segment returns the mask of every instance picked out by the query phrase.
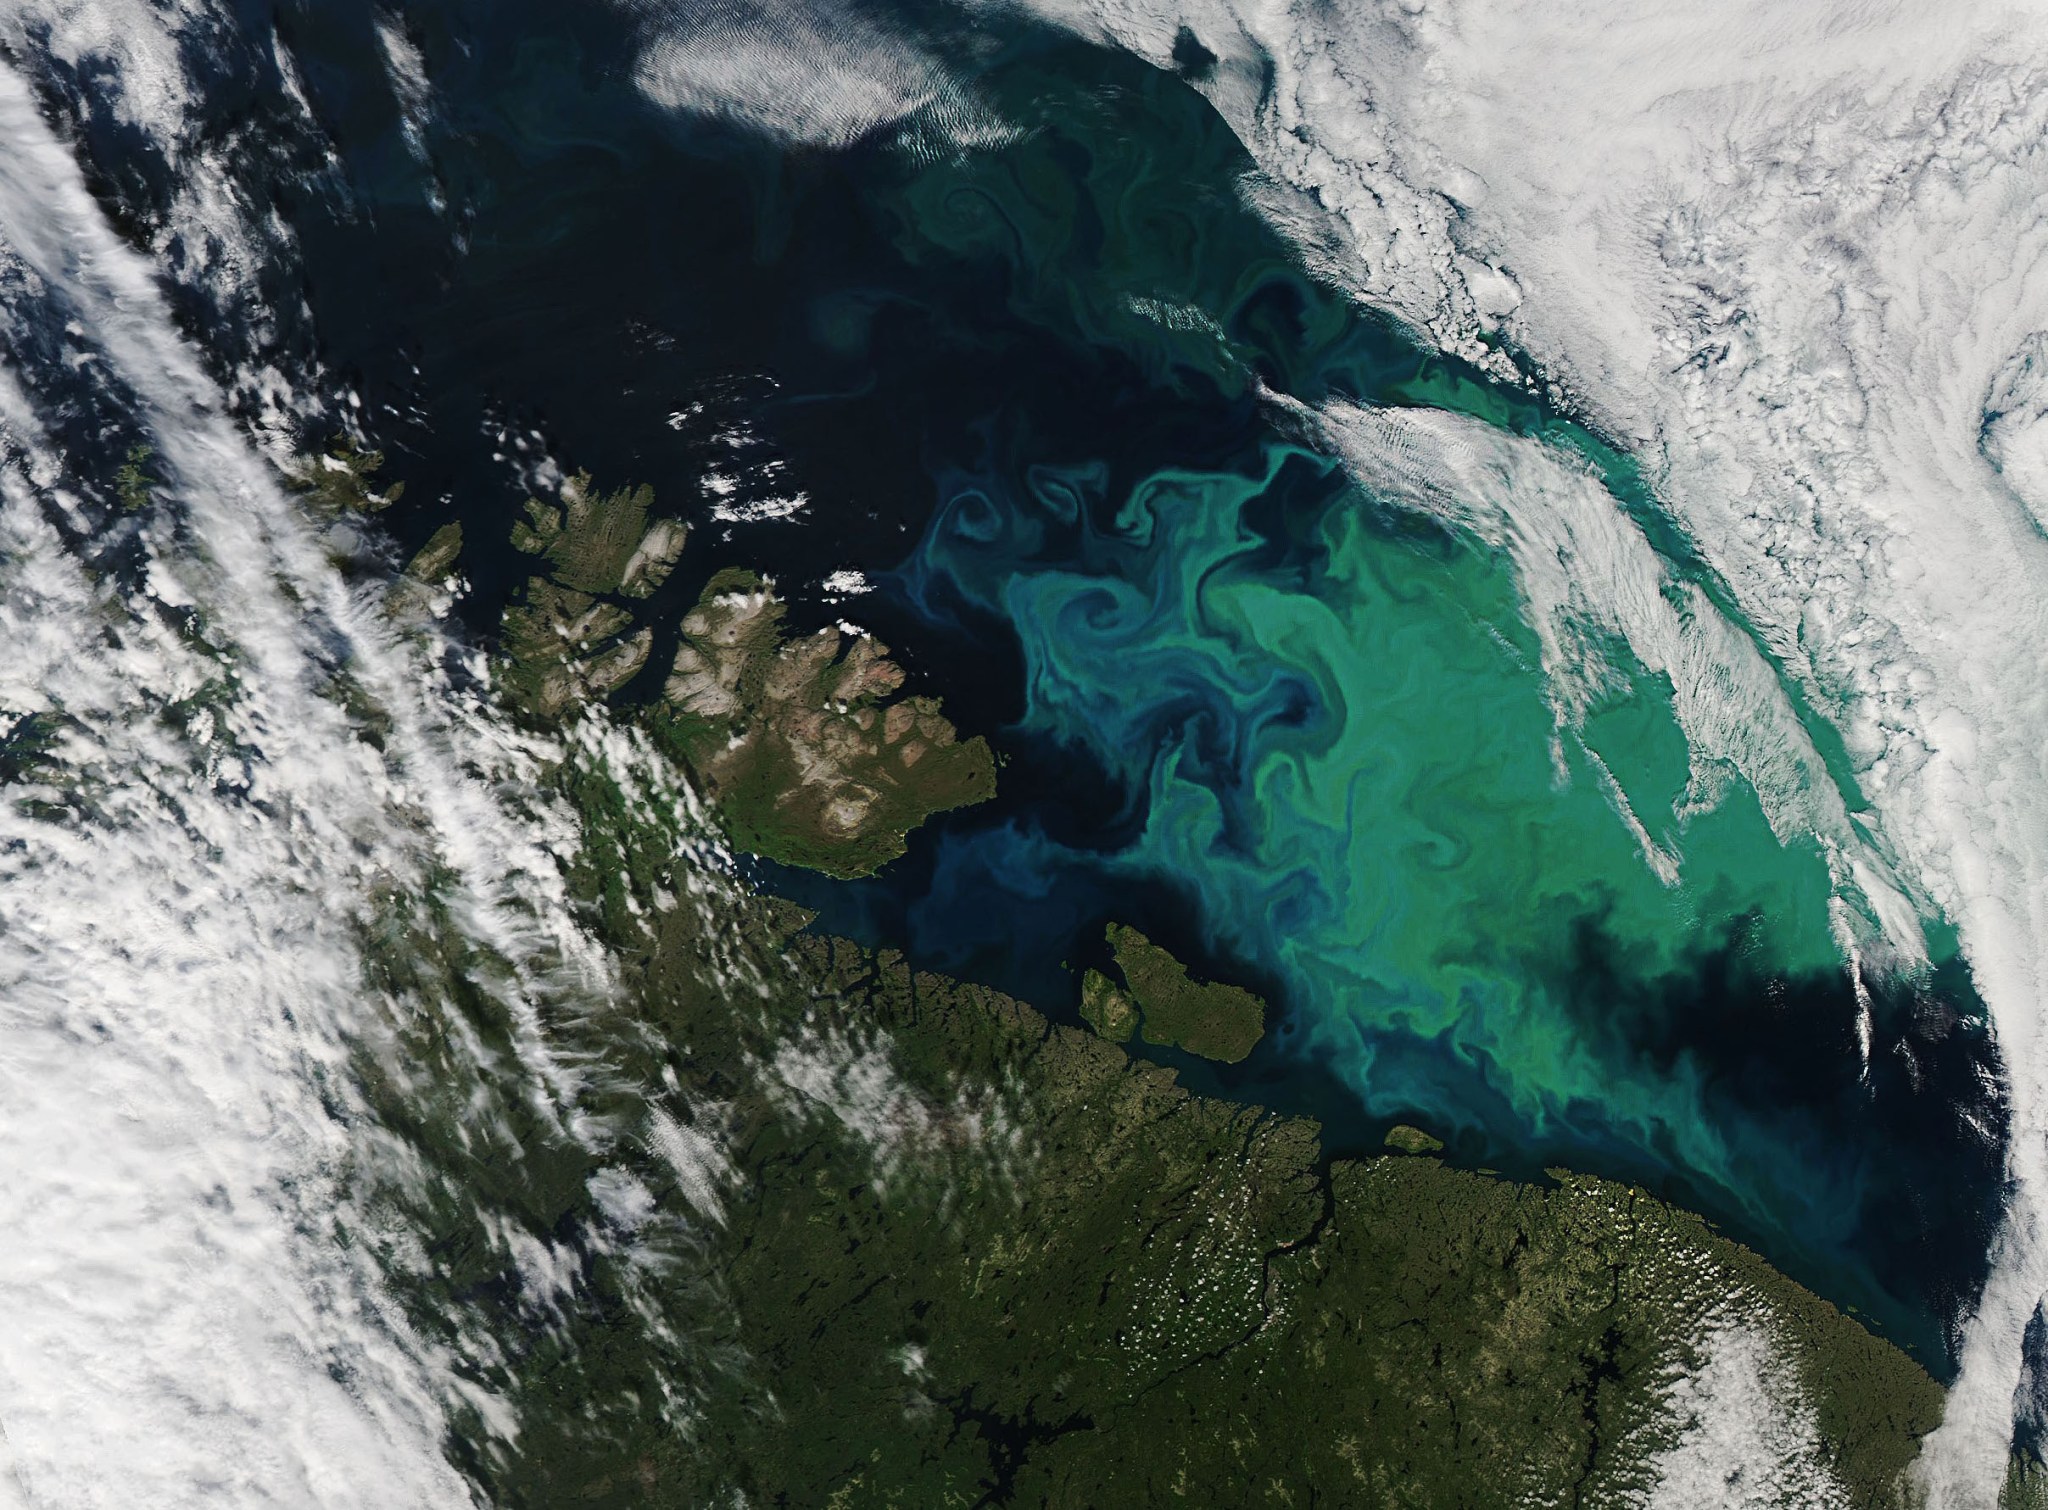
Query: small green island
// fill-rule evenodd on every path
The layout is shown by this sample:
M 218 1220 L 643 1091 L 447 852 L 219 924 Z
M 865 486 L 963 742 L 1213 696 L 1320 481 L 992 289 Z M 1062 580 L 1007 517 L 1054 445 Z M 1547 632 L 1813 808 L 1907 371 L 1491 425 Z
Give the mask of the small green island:
M 554 716 L 582 702 L 609 696 L 642 670 L 652 649 L 652 627 L 637 623 L 630 607 L 618 599 L 645 600 L 667 579 L 687 539 L 687 530 L 679 521 L 647 518 L 654 496 L 647 486 L 599 495 L 583 473 L 563 484 L 559 507 L 529 498 L 525 517 L 512 528 L 512 543 L 522 551 L 545 557 L 552 570 L 527 581 L 523 601 L 508 607 L 503 617 L 503 641 L 513 697 L 535 715 Z
M 404 496 L 404 482 L 393 482 L 379 491 L 374 482 L 386 459 L 382 450 L 365 449 L 352 437 L 338 435 L 324 452 L 300 456 L 290 470 L 294 488 L 315 515 L 333 518 L 346 514 L 377 514 L 389 508 Z M 130 451 L 128 463 L 117 476 L 117 487 L 124 506 L 132 511 L 147 501 L 152 484 L 145 468 L 152 454 L 146 446 Z
M 1442 1141 L 1414 1126 L 1404 1124 L 1393 1127 L 1385 1136 L 1384 1146 L 1397 1152 L 1418 1155 L 1427 1155 L 1441 1152 L 1445 1146 Z
M 1222 1063 L 1238 1063 L 1247 1057 L 1264 1033 L 1265 1002 L 1242 986 L 1194 981 L 1181 961 L 1131 926 L 1111 924 L 1106 934 L 1122 984 L 1091 968 L 1083 975 L 1081 1008 L 1083 1019 L 1112 1042 L 1127 1042 L 1136 1031 L 1146 1043 L 1174 1047 Z

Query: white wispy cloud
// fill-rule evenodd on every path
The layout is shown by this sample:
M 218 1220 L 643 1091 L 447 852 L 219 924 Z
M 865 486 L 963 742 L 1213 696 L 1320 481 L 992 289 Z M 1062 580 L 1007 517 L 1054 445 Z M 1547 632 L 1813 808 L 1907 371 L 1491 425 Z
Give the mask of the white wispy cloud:
M 0 794 L 0 1171 L 0 1310 L 0 1479 L 36 1505 L 469 1504 L 471 1491 L 441 1455 L 451 1408 L 508 1434 L 516 1424 L 453 1358 L 412 1331 L 387 1295 L 372 1245 L 344 1235 L 379 1230 L 404 1264 L 409 1246 L 361 1205 L 379 1185 L 440 1177 L 372 1116 L 354 1072 L 362 1055 L 458 1106 L 460 1136 L 486 1143 L 518 1113 L 602 1150 L 617 1132 L 580 1110 L 595 1065 L 561 1044 L 612 984 L 612 961 L 578 928 L 562 871 L 579 826 L 537 791 L 537 776 L 568 752 L 511 730 L 489 708 L 474 658 L 428 624 L 393 625 L 377 583 L 345 579 L 322 535 L 227 416 L 225 399 L 176 332 L 150 260 L 115 236 L 17 73 L 0 66 L 0 248 L 29 275 L 0 289 L 0 329 L 58 323 L 155 444 L 160 504 L 138 523 L 142 589 L 89 567 L 58 528 L 90 524 L 75 498 L 92 490 L 39 424 L 41 372 L 0 374 L 0 731 L 14 737 L 23 770 Z M 458 961 L 466 990 L 496 1013 L 506 1047 L 491 1047 L 433 991 L 404 983 L 367 944 L 394 916 Z M 577 1279 L 563 1248 L 485 1211 L 482 1228 L 543 1309 Z M 409 1062 L 397 1042 L 422 1017 L 441 1016 L 444 1062 Z M 378 712 L 372 738 L 347 703 Z
M 828 147 L 844 147 L 879 129 L 914 121 L 963 146 L 1004 140 L 1007 131 L 925 42 L 869 9 L 832 0 L 719 0 L 709 4 L 677 4 L 670 0 L 626 0 L 626 9 L 644 19 L 645 40 L 634 77 L 643 95 L 668 109 L 730 121 L 779 140 Z
M 1014 1188 L 1019 1163 L 1032 1156 L 1021 1120 L 1011 1108 L 1012 1089 L 963 1079 L 944 1097 L 934 1097 L 903 1078 L 886 1035 L 853 1035 L 839 1029 L 808 1026 L 780 1041 L 765 1068 L 772 1093 L 793 1119 L 828 1116 L 870 1153 L 876 1185 L 884 1191 L 906 1172 L 942 1173 L 970 1181 L 993 1179 L 999 1186 Z
M 1844 948 L 1910 965 L 1926 960 L 1919 919 L 1884 854 L 1853 824 L 1847 805 L 1767 657 L 1695 582 L 1684 581 L 1584 461 L 1537 440 L 1512 435 L 1468 417 L 1421 409 L 1373 410 L 1336 402 L 1315 413 L 1287 404 L 1376 496 L 1443 519 L 1507 555 L 1514 565 L 1525 618 L 1539 638 L 1542 671 L 1561 734 L 1575 735 L 1586 713 L 1633 669 L 1666 677 L 1692 762 L 1690 787 L 1677 811 L 1638 817 L 1610 778 L 1611 796 L 1645 848 L 1645 860 L 1669 882 L 1682 864 L 1677 826 L 1692 812 L 1713 805 L 1729 772 L 1754 789 L 1779 840 L 1817 838 L 1848 911 L 1841 916 Z M 1625 645 L 1635 668 L 1611 666 L 1605 645 Z

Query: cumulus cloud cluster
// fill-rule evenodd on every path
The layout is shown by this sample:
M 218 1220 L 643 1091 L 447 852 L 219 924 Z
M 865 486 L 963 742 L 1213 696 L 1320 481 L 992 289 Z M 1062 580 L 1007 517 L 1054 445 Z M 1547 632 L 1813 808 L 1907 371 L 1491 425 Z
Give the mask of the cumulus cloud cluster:
M 648 99 L 673 110 L 727 120 L 783 141 L 826 147 L 847 147 L 873 131 L 925 116 L 943 136 L 966 142 L 1000 137 L 1002 128 L 960 83 L 932 45 L 865 8 L 838 0 L 715 0 L 709 4 L 628 0 L 646 30 L 635 79 Z
M 1676 1440 L 1651 1457 L 1648 1465 L 1656 1483 L 1647 1501 L 1659 1510 L 1743 1510 L 1846 1510 L 1852 1498 L 1827 1463 L 1814 1412 L 1766 1327 L 1731 1313 L 1716 1317 L 1697 1345 L 1704 1361 L 1675 1380 L 1665 1402 L 1677 1427 Z

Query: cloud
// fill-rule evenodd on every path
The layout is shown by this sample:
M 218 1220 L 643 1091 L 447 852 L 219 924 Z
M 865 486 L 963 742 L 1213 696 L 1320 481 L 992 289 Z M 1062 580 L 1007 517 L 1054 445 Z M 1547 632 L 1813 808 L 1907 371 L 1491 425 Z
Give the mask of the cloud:
M 1832 1510 L 1850 1505 L 1850 1496 L 1829 1468 L 1812 1407 L 1766 1330 L 1759 1325 L 1723 1316 L 1697 1344 L 1704 1362 L 1676 1379 L 1664 1403 L 1677 1440 L 1650 1458 L 1649 1468 L 1657 1483 L 1647 1499 L 1651 1510 Z
M 644 96 L 669 110 L 722 119 L 787 143 L 843 148 L 878 130 L 919 117 L 962 146 L 1002 138 L 1002 128 L 926 43 L 877 18 L 875 11 L 830 0 L 786 0 L 782 3 L 730 0 L 677 4 L 669 0 L 630 0 L 628 8 L 643 20 L 645 39 L 634 77 Z
M 505 1434 L 514 1426 L 469 1369 L 413 1331 L 386 1291 L 375 1232 L 399 1266 L 422 1258 L 380 1223 L 374 1198 L 445 1177 L 377 1120 L 355 1073 L 361 1054 L 418 1083 L 423 1114 L 451 1100 L 461 1137 L 488 1143 L 517 1115 L 570 1140 L 608 1136 L 579 1111 L 591 1065 L 560 1048 L 566 1030 L 612 986 L 612 962 L 576 927 L 561 870 L 578 825 L 535 791 L 537 774 L 564 752 L 503 725 L 433 625 L 393 626 L 377 583 L 345 580 L 329 548 L 227 415 L 225 399 L 175 330 L 152 263 L 114 234 L 14 69 L 0 66 L 0 258 L 27 273 L 0 283 L 0 332 L 65 331 L 67 346 L 50 357 L 24 342 L 0 380 L 0 729 L 10 739 L 11 780 L 0 788 L 0 1150 L 0 1310 L 0 1478 L 36 1502 L 108 1506 L 260 1503 L 347 1506 L 469 1504 L 469 1489 L 441 1453 L 453 1409 Z M 133 419 L 154 444 L 157 503 L 116 529 L 144 558 L 138 575 L 88 566 L 96 485 L 43 432 L 42 411 L 81 383 Z M 484 1228 L 540 1305 L 575 1281 L 576 1267 L 509 1219 L 481 1212 Z M 429 965 L 393 971 L 392 928 L 460 974 L 470 1011 L 496 1015 L 487 1047 Z M 442 1059 L 426 1064 L 397 1051 L 402 1031 L 434 1020 Z M 457 1337 L 488 1361 L 494 1340 Z

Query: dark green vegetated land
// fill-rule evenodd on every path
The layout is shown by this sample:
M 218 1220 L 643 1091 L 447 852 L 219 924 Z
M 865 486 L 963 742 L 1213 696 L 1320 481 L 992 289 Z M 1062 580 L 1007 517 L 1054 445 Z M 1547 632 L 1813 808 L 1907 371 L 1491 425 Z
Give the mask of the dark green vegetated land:
M 1169 1072 L 987 990 L 912 972 L 898 957 L 801 935 L 791 940 L 777 1031 L 819 1062 L 862 1063 L 835 1110 L 816 1102 L 791 1116 L 768 1091 L 732 1128 L 734 1182 L 704 1259 L 730 1309 L 703 1343 L 729 1364 L 703 1393 L 686 1436 L 649 1411 L 639 1429 L 592 1441 L 566 1398 L 557 1442 L 542 1425 L 508 1486 L 518 1504 L 705 1504 L 732 1490 L 766 1505 L 1129 1505 L 1150 1503 L 1453 1506 L 1603 1503 L 1651 1483 L 1647 1459 L 1675 1435 L 1661 1405 L 1674 1368 L 1697 1365 L 1716 1318 L 1739 1314 L 1773 1336 L 1856 1505 L 1895 1505 L 1900 1474 L 1939 1415 L 1940 1392 L 1910 1361 L 1694 1218 L 1620 1185 L 1568 1175 L 1538 1189 L 1400 1154 L 1320 1168 L 1314 1124 L 1188 1095 Z M 659 985 L 650 1012 L 677 1041 L 703 1044 L 717 1005 Z
M 2048 1510 L 2048 1467 L 2028 1453 L 2016 1451 L 2010 1461 L 2000 1500 L 2002 1510 Z
M 1193 981 L 1180 961 L 1132 927 L 1112 924 L 1106 933 L 1119 968 L 1142 1016 L 1141 1034 L 1147 1043 L 1176 1046 L 1203 1057 L 1231 1064 L 1243 1061 L 1263 1034 L 1265 1005 L 1258 996 L 1238 986 Z
M 296 490 L 317 515 L 336 516 L 346 513 L 379 513 L 403 497 L 404 484 L 396 481 L 379 492 L 372 486 L 386 459 L 381 451 L 364 449 L 346 436 L 336 438 L 325 453 L 301 458 L 293 480 Z M 130 451 L 128 465 L 117 474 L 116 487 L 124 507 L 132 511 L 147 501 L 150 483 L 146 468 L 150 453 L 146 447 Z
M 645 599 L 667 578 L 684 544 L 687 532 L 677 520 L 647 520 L 653 493 L 646 486 L 605 495 L 595 493 L 587 476 L 577 476 L 562 486 L 560 507 L 529 498 L 525 518 L 513 526 L 512 543 L 521 551 L 544 557 L 552 570 L 528 579 L 521 601 L 506 608 L 502 625 L 505 681 L 513 697 L 534 715 L 554 716 L 615 691 L 642 671 L 651 649 L 652 632 L 623 600 Z
M 1136 1031 L 1139 1017 L 1138 1008 L 1128 992 L 1097 970 L 1087 969 L 1083 974 L 1079 1010 L 1083 1020 L 1104 1038 L 1116 1043 L 1127 1043 Z

